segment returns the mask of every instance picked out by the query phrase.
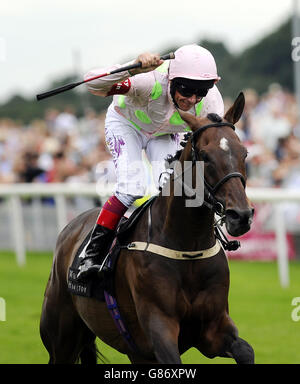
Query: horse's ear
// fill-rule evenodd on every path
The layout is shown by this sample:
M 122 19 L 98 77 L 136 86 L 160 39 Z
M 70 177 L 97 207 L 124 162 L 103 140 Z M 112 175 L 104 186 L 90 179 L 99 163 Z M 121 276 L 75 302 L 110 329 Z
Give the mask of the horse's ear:
M 240 93 L 234 103 L 231 107 L 226 113 L 224 117 L 224 119 L 225 119 L 232 124 L 234 124 L 239 121 L 240 118 L 243 112 L 245 104 L 245 97 L 243 92 L 240 92 Z
M 198 118 L 194 116 L 190 113 L 184 112 L 180 110 L 178 110 L 181 117 L 188 125 L 191 129 L 193 131 L 194 131 L 201 127 L 201 123 L 200 123 Z

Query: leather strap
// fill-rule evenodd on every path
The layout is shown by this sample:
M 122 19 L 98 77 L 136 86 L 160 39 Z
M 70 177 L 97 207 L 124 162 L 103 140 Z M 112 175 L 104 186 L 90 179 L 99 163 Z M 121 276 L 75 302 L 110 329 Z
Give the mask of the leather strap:
M 180 251 L 174 250 L 150 243 L 136 241 L 128 244 L 126 248 L 133 251 L 145 251 L 153 253 L 169 258 L 177 260 L 195 260 L 209 258 L 214 256 L 218 254 L 221 248 L 221 246 L 217 240 L 214 246 L 208 249 L 196 251 Z

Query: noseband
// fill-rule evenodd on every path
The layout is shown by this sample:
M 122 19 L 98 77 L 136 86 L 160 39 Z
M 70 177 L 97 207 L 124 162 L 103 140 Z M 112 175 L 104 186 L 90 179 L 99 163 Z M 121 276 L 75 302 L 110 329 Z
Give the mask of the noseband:
M 225 209 L 224 205 L 215 197 L 215 195 L 222 185 L 223 185 L 229 180 L 236 177 L 240 178 L 242 183 L 245 189 L 246 184 L 246 180 L 242 174 L 238 172 L 231 172 L 223 177 L 215 186 L 211 186 L 204 178 L 204 186 L 205 196 L 204 202 L 209 206 L 219 215 L 224 215 Z M 192 161 L 193 165 L 198 161 L 200 161 L 199 155 L 196 149 L 196 141 L 200 134 L 206 130 L 210 128 L 221 127 L 231 127 L 235 132 L 235 126 L 230 123 L 217 122 L 215 123 L 206 125 L 200 128 L 193 133 L 191 137 L 192 151 Z

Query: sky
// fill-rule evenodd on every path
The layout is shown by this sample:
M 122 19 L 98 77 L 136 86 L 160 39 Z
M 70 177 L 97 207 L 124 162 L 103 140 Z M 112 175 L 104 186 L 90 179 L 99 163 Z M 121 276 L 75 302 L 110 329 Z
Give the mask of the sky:
M 185 44 L 195 43 L 204 38 L 223 41 L 231 52 L 239 52 L 274 30 L 291 15 L 293 3 L 300 0 L 289 0 L 278 2 L 267 0 L 206 0 L 152 0 L 148 1 L 125 0 L 3 0 L 0 3 L 0 102 L 5 102 L 12 94 L 21 94 L 27 98 L 48 90 L 50 83 L 77 70 L 80 79 L 83 74 L 93 68 L 108 66 L 135 58 L 142 52 L 160 52 L 171 46 L 179 47 Z

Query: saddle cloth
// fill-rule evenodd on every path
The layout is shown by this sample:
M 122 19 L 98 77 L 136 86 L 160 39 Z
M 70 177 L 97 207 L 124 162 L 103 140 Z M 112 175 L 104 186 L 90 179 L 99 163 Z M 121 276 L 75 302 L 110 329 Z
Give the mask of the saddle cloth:
M 69 269 L 68 274 L 68 289 L 72 294 L 87 297 L 91 297 L 101 301 L 105 301 L 104 290 L 113 296 L 115 296 L 114 285 L 115 265 L 116 266 L 120 251 L 127 234 L 134 228 L 141 216 L 150 205 L 152 204 L 156 197 L 156 195 L 147 201 L 133 212 L 129 218 L 123 217 L 120 222 L 116 230 L 116 234 L 109 251 L 106 263 L 110 268 L 110 272 L 105 274 L 105 276 L 103 280 L 98 279 L 97 275 L 92 276 L 84 282 L 75 280 L 79 270 L 80 261 L 79 256 L 87 243 L 91 233 L 88 234 L 79 248 Z

